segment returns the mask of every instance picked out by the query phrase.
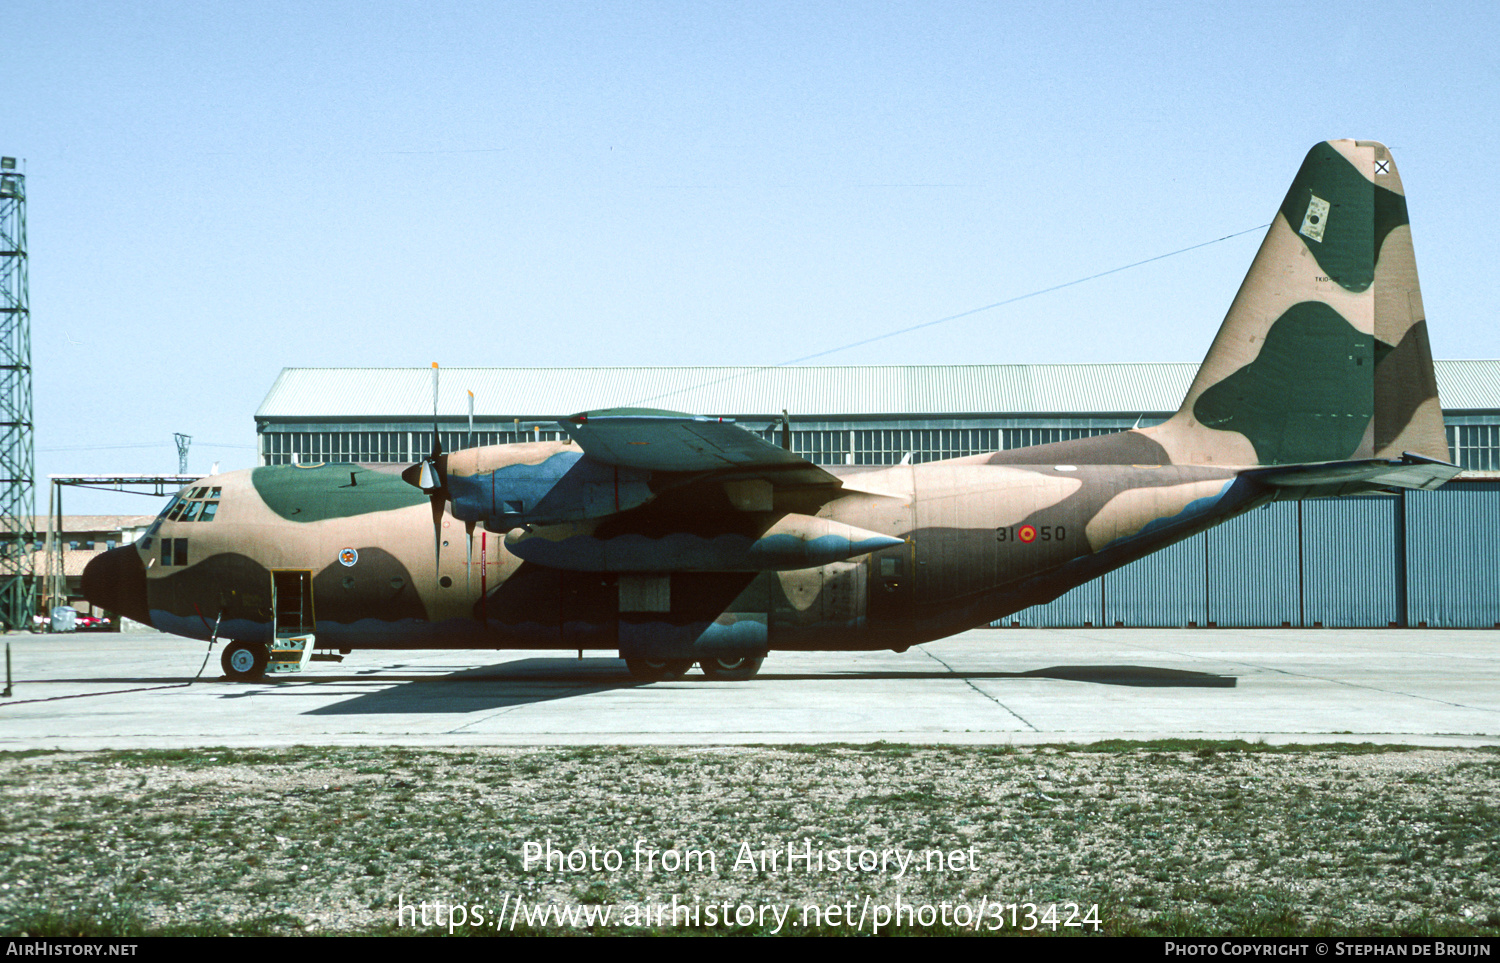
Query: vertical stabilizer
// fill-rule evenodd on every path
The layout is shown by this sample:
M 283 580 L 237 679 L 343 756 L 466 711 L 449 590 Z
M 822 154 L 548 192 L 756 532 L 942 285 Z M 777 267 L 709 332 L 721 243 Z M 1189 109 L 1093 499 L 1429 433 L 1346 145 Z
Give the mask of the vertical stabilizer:
M 1145 431 L 1166 449 L 1173 463 L 1232 465 L 1283 465 L 1400 456 L 1404 451 L 1449 461 L 1418 282 L 1403 187 L 1389 151 L 1377 142 L 1342 140 L 1315 145 L 1303 162 L 1179 411 L 1166 424 Z

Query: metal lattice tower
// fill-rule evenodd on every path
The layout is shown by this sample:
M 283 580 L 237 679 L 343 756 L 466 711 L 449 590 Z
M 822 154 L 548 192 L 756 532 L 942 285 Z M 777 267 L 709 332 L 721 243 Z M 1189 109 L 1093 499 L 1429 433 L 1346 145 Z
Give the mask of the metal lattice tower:
M 34 588 L 35 563 L 34 436 L 25 205 L 25 175 L 16 170 L 13 157 L 0 159 L 0 618 L 7 628 L 30 628 L 35 609 Z

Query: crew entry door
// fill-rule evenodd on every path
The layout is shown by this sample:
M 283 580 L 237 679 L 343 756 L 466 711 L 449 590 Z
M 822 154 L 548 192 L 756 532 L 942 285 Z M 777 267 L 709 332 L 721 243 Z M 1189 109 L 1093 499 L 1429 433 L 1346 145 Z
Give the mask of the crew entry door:
M 276 638 L 286 638 L 311 634 L 315 629 L 312 594 L 312 573 L 308 571 L 272 571 L 272 600 L 275 634 Z

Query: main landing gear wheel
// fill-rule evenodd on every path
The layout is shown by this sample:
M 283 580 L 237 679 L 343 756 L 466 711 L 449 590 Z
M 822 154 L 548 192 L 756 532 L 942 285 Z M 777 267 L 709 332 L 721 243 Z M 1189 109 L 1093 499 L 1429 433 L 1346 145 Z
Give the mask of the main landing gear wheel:
M 228 678 L 235 681 L 252 681 L 262 678 L 269 662 L 269 651 L 265 645 L 257 643 L 233 642 L 224 649 L 221 660 L 224 671 Z
M 679 679 L 693 667 L 693 660 L 655 660 L 628 658 L 625 662 L 630 675 L 639 681 L 665 681 Z
M 724 658 L 701 660 L 700 666 L 706 676 L 711 679 L 725 681 L 743 681 L 755 677 L 764 660 L 758 657 L 741 657 L 736 659 Z

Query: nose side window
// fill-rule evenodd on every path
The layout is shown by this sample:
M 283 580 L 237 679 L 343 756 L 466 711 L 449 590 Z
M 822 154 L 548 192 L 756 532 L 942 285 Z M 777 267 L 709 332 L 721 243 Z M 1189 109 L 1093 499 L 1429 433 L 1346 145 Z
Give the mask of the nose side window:
M 161 543 L 160 562 L 162 566 L 185 566 L 189 564 L 188 547 L 188 538 L 162 538 Z

